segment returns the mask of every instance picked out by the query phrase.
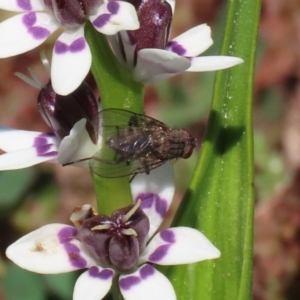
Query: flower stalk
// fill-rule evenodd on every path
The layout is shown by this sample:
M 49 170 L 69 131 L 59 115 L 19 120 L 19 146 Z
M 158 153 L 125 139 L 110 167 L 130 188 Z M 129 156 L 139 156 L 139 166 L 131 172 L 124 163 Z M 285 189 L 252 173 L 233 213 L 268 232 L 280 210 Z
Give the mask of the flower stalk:
M 104 35 L 98 33 L 88 21 L 85 27 L 85 36 L 89 44 L 92 54 L 92 72 L 96 81 L 99 90 L 101 94 L 102 109 L 113 108 L 126 109 L 138 113 L 143 113 L 144 85 L 134 80 L 129 70 L 124 66 L 119 63 L 112 52 Z M 131 178 L 127 177 L 108 179 L 93 175 L 96 193 L 98 210 L 100 214 L 109 214 L 121 207 L 127 206 L 132 203 L 132 197 L 129 184 Z

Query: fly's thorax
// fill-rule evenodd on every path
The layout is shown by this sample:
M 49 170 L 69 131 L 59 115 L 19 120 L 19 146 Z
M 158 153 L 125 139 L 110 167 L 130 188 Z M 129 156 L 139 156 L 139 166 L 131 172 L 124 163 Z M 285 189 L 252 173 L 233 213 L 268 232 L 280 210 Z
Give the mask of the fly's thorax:
M 44 0 L 45 5 L 50 9 L 53 10 L 55 16 L 58 21 L 63 25 L 67 27 L 76 27 L 84 23 L 88 17 L 90 15 L 94 14 L 99 6 L 102 2 L 102 0 L 79 0 L 81 1 L 75 0 Z
M 136 127 L 130 127 L 126 128 L 118 129 L 116 134 L 111 136 L 107 138 L 106 144 L 111 148 L 116 151 L 119 155 L 125 158 L 137 158 L 147 153 L 147 148 L 150 142 L 151 138 L 149 135 L 140 128 Z

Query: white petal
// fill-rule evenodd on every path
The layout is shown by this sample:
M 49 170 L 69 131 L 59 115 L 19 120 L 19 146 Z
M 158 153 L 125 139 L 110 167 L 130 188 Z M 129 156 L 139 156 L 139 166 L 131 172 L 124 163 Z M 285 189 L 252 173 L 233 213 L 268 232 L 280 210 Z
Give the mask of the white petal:
M 150 265 L 146 264 L 141 267 L 135 272 L 129 275 L 121 275 L 119 281 L 119 285 L 121 293 L 125 300 L 158 300 L 162 299 L 169 300 L 176 300 L 176 295 L 173 287 L 171 283 L 167 278 L 167 277 L 155 269 Z
M 115 54 L 120 62 L 125 63 L 129 69 L 133 69 L 134 67 L 134 63 L 135 49 L 136 45 L 132 38 L 131 40 L 130 37 L 130 33 L 127 31 L 122 31 L 117 34 L 118 35 L 112 36 L 108 36 L 108 38 L 111 43 L 111 45 Z M 115 38 L 110 38 L 110 37 L 114 37 Z M 121 39 L 121 41 L 118 40 Z M 121 44 L 122 46 L 119 45 Z
M 174 53 L 173 52 L 159 49 L 143 49 L 138 52 L 137 64 L 133 73 L 134 78 L 138 81 L 141 81 L 145 83 L 152 83 L 156 81 L 170 77 L 176 74 L 184 71 L 189 68 L 191 64 L 189 60 Z
M 92 58 L 90 49 L 84 36 L 84 28 L 82 26 L 75 30 L 68 30 L 61 34 L 61 35 L 55 43 L 53 53 L 51 68 L 51 75 L 52 85 L 55 92 L 61 95 L 67 95 L 74 91 L 83 81 L 90 69 Z
M 36 11 L 41 11 L 46 10 L 46 7 L 43 1 L 39 0 L 0 0 L 0 9 L 17 12 Z
M 174 15 L 175 6 L 176 2 L 176 0 L 167 0 L 167 1 L 170 5 L 171 6 L 173 15 Z
M 40 153 L 41 148 L 38 149 L 34 147 L 26 149 L 11 152 L 0 155 L 0 170 L 9 170 L 26 168 L 43 162 L 50 161 L 55 161 L 57 157 L 57 147 L 50 145 L 45 145 L 43 151 L 46 152 Z
M 213 43 L 211 36 L 211 31 L 210 27 L 204 24 L 194 27 L 182 34 L 177 37 L 167 44 L 167 50 L 172 51 L 179 55 L 187 57 L 193 57 L 199 55 L 210 47 Z
M 19 130 L 6 127 L 0 126 L 0 147 L 3 151 L 8 152 L 20 150 L 28 148 L 35 146 L 51 144 L 58 146 L 60 141 L 53 133 L 45 133 L 29 131 Z
M 91 16 L 90 19 L 96 30 L 104 34 L 109 35 L 115 34 L 119 31 L 124 30 L 134 30 L 139 28 L 139 22 L 137 16 L 136 11 L 133 5 L 129 3 L 121 1 L 104 1 L 104 4 L 100 6 L 98 10 L 95 15 Z
M 93 266 L 87 271 L 82 274 L 77 280 L 74 289 L 73 300 L 81 300 L 85 299 L 92 300 L 99 300 L 103 298 L 107 294 L 111 287 L 114 275 L 114 271 L 111 269 L 103 269 L 99 267 Z
M 47 274 L 53 274 L 62 273 L 84 268 L 87 268 L 95 264 L 95 261 L 87 254 L 83 250 L 80 242 L 73 237 L 77 234 L 77 230 L 74 227 L 62 224 L 48 224 L 24 236 L 8 247 L 6 251 L 7 257 L 22 268 L 38 273 Z
M 90 158 L 99 150 L 101 142 L 101 136 L 98 141 L 98 145 L 93 144 L 87 131 L 85 127 L 86 123 L 86 119 L 82 119 L 77 122 L 71 130 L 69 135 L 64 138 L 61 142 L 58 151 L 58 162 L 62 164 L 70 163 L 81 159 Z M 84 167 L 88 167 L 88 160 L 80 162 L 71 165 L 81 166 Z
M 191 67 L 187 69 L 187 71 L 194 72 L 209 71 L 213 71 L 225 69 L 240 64 L 244 62 L 243 59 L 237 57 L 225 56 L 203 56 L 201 57 L 191 58 L 191 63 L 192 63 Z
M 15 16 L 8 19 L 0 24 L 0 58 L 8 57 L 23 53 L 35 48 L 44 42 L 52 32 L 54 32 L 59 26 L 52 15 L 45 13 L 40 13 L 31 12 L 23 14 L 19 14 Z
M 173 167 L 170 161 L 168 161 L 162 166 L 150 171 L 149 175 L 145 174 L 138 174 L 133 180 L 131 184 L 131 189 L 134 201 L 135 203 L 139 198 L 142 202 L 141 207 L 148 217 L 150 221 L 150 228 L 148 237 L 151 237 L 160 225 L 165 217 L 168 210 L 173 199 L 175 190 L 175 183 Z
M 164 230 L 156 234 L 147 246 L 144 252 L 140 258 L 140 262 L 148 261 L 154 263 L 162 265 L 173 265 L 193 263 L 208 259 L 212 259 L 220 257 L 220 251 L 199 231 L 195 229 L 187 227 L 177 227 Z

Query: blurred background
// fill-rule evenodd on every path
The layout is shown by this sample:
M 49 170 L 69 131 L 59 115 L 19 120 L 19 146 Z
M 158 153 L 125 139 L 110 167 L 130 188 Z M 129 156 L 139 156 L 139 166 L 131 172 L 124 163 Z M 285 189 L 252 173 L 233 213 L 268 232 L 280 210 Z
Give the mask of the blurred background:
M 257 52 L 257 63 L 254 96 L 255 178 L 256 201 L 253 293 L 256 300 L 300 299 L 300 0 L 262 0 L 262 9 Z M 54 222 L 69 223 L 69 216 L 74 207 L 86 203 L 94 203 L 94 192 L 89 170 L 72 167 L 63 167 L 52 164 L 42 164 L 31 168 L 0 173 L 0 299 L 17 300 L 58 300 L 71 299 L 74 283 L 78 275 L 74 273 L 58 275 L 38 275 L 22 270 L 7 260 L 5 256 L 6 247 L 24 234 L 45 224 Z M 198 152 L 201 147 L 201 141 L 205 132 L 213 88 L 214 72 L 202 74 L 184 74 L 147 88 L 145 103 L 147 114 L 156 118 L 171 126 L 188 128 L 198 139 Z M 38 91 L 25 83 L 15 76 L 14 71 L 28 74 L 27 67 L 31 67 L 40 79 L 47 83 L 49 78 L 39 58 L 39 52 L 44 49 L 50 58 L 55 35 L 39 48 L 19 56 L 0 60 L 0 124 L 19 129 L 38 131 L 49 131 L 37 110 L 37 100 Z M 217 55 L 223 32 L 226 0 L 178 0 L 170 37 L 174 37 L 192 27 L 205 22 L 211 26 L 215 43 L 204 55 Z M 175 164 L 177 194 L 170 214 L 170 220 L 176 209 L 188 183 L 197 158 L 196 154 L 187 160 L 178 160 Z M 92 76 L 88 75 L 87 80 L 97 93 Z M 5 19 L 11 15 L 1 11 L 0 20 Z

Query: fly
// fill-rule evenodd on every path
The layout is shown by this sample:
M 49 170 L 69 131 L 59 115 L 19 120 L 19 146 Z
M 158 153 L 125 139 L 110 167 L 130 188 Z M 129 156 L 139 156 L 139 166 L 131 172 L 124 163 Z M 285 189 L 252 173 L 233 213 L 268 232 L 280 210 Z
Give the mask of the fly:
M 174 129 L 167 127 L 164 123 L 143 114 L 139 114 L 120 109 L 106 109 L 99 112 L 100 130 L 99 134 L 103 135 L 103 146 L 89 160 L 89 166 L 94 173 L 102 177 L 120 177 L 130 175 L 134 176 L 139 173 L 144 173 L 149 174 L 150 170 L 159 167 L 168 160 L 173 160 L 179 158 L 186 158 L 190 157 L 196 145 L 196 140 L 187 129 Z

